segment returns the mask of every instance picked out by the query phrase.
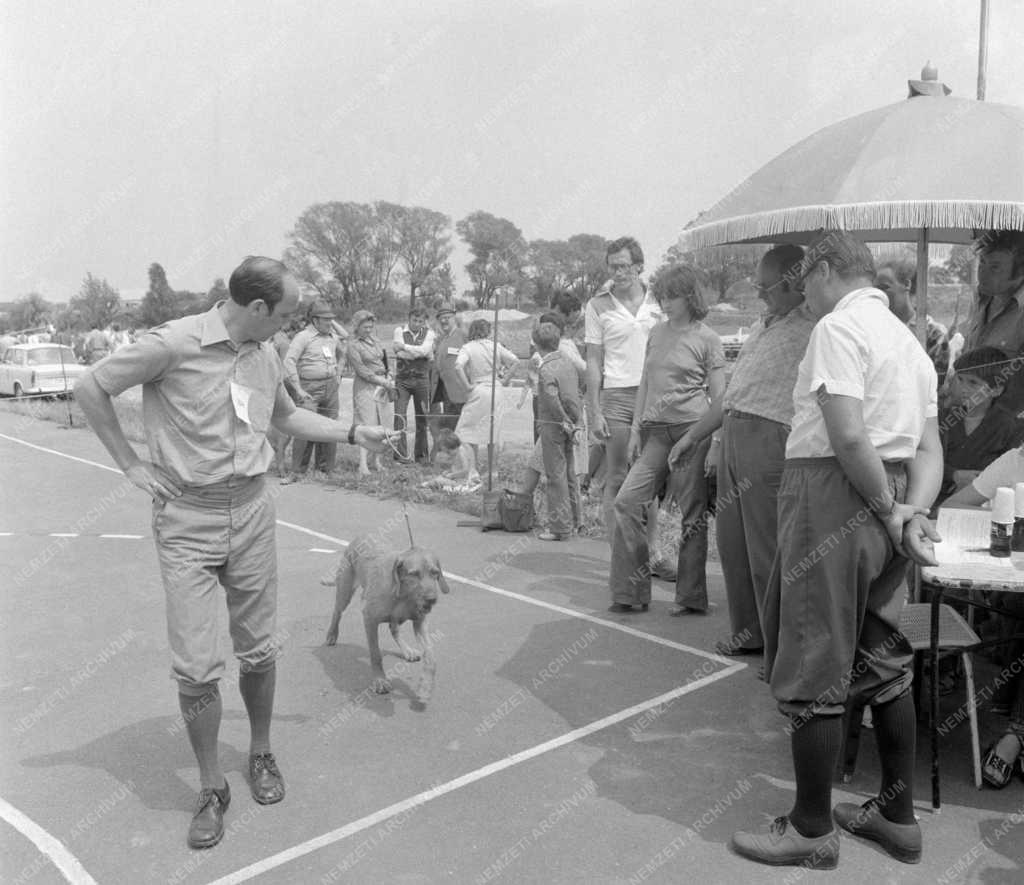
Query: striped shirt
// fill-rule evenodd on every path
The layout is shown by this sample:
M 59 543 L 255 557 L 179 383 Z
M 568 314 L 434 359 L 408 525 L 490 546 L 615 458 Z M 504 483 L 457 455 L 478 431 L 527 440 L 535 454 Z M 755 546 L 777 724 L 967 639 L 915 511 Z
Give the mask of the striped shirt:
M 792 423 L 794 411 L 793 391 L 797 376 L 797 371 L 816 321 L 804 302 L 781 316 L 769 316 L 753 328 L 739 354 L 723 400 L 723 407 L 756 415 L 788 426 Z

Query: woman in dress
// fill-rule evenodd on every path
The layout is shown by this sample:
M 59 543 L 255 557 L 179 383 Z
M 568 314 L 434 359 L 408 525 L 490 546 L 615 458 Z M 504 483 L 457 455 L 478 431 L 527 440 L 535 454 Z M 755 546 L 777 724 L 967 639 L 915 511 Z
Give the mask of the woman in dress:
M 479 482 L 479 446 L 488 444 L 491 440 L 492 402 L 492 371 L 494 364 L 495 343 L 491 337 L 491 324 L 486 319 L 476 319 L 469 325 L 466 344 L 462 346 L 456 359 L 454 368 L 460 380 L 470 391 L 461 413 L 455 432 L 463 446 L 470 450 L 463 453 L 472 469 L 467 483 Z M 497 346 L 498 378 L 506 385 L 512 369 L 518 365 L 518 357 L 498 342 Z M 499 440 L 501 410 L 495 402 L 493 413 L 494 431 L 493 440 L 496 446 Z
M 369 310 L 358 310 L 353 317 L 353 334 L 349 340 L 347 352 L 349 364 L 354 371 L 353 388 L 353 421 L 357 424 L 392 427 L 394 410 L 391 397 L 395 384 L 389 373 L 386 352 L 374 335 L 375 327 L 375 317 Z M 366 449 L 359 447 L 359 475 L 368 475 L 370 471 Z M 379 469 L 381 461 L 375 453 L 374 468 Z

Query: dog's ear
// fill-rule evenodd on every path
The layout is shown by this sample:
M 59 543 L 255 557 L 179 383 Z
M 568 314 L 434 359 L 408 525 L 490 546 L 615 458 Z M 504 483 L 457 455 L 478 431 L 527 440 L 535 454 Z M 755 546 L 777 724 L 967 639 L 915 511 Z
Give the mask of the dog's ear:
M 400 596 L 402 588 L 402 578 L 403 570 L 401 554 L 395 554 L 394 561 L 391 571 L 392 579 L 392 595 L 395 600 Z
M 450 592 L 450 587 L 445 577 L 443 568 L 435 555 L 433 558 L 433 565 L 438 571 L 438 583 L 442 592 L 446 594 Z

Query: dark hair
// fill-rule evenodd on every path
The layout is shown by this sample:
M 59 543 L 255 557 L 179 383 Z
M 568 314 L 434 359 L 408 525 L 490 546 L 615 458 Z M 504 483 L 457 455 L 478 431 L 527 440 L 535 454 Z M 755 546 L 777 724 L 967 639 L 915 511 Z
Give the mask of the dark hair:
M 555 325 L 559 328 L 560 332 L 564 334 L 566 320 L 565 316 L 559 313 L 551 311 L 543 314 L 539 318 L 538 323 L 551 323 Z
M 1011 373 L 1010 359 L 1006 353 L 997 347 L 983 346 L 963 353 L 955 362 L 953 368 L 956 373 L 970 374 L 990 385 L 1000 384 L 1005 386 Z
M 570 292 L 563 290 L 559 290 L 554 293 L 550 300 L 550 309 L 567 317 L 577 311 L 582 309 L 582 302 L 578 296 Z
M 485 319 L 475 319 L 470 324 L 467 333 L 467 340 L 469 341 L 487 338 L 490 334 L 491 330 L 491 325 L 489 321 Z
M 690 315 L 693 320 L 703 320 L 709 311 L 702 292 L 704 284 L 703 275 L 696 269 L 684 264 L 678 264 L 668 268 L 658 275 L 654 281 L 653 286 L 655 297 L 660 301 L 677 298 L 684 298 Z
M 875 276 L 874 260 L 867 246 L 847 231 L 822 231 L 808 248 L 802 266 L 802 276 L 809 274 L 820 262 L 825 261 L 840 278 L 848 280 L 863 276 L 873 280 Z
M 642 249 L 636 238 L 624 236 L 610 242 L 606 247 L 606 264 L 609 256 L 625 249 L 629 251 L 632 264 L 637 265 L 644 265 L 644 257 Z
M 558 350 L 561 333 L 559 326 L 554 323 L 541 321 L 534 329 L 532 335 L 532 340 L 539 351 L 549 352 Z
M 408 315 L 409 318 L 417 317 L 428 318 L 428 311 L 425 307 L 417 305 L 410 309 Z
M 255 300 L 261 300 L 267 305 L 268 313 L 273 313 L 275 306 L 282 300 L 284 292 L 283 280 L 289 273 L 288 269 L 281 261 L 259 256 L 247 256 L 232 273 L 228 282 L 228 289 L 230 297 L 237 305 L 246 306 Z
M 779 274 L 783 283 L 791 290 L 801 275 L 801 268 L 805 255 L 803 248 L 792 244 L 782 244 L 775 246 L 768 250 L 762 258 L 762 262 L 776 270 Z
M 878 266 L 876 274 L 887 268 L 892 271 L 893 275 L 901 285 L 908 287 L 910 294 L 915 294 L 916 290 L 917 268 L 916 262 L 907 258 L 898 258 L 887 260 Z
M 1014 276 L 1024 271 L 1024 231 L 1008 230 L 1001 230 L 988 232 L 975 240 L 975 250 L 980 255 L 987 255 L 996 251 L 1005 251 L 1010 252 L 1013 258 L 1013 270 Z
M 449 428 L 443 428 L 438 432 L 437 441 L 438 447 L 443 450 L 449 452 L 457 450 L 461 446 L 461 441 L 454 431 Z

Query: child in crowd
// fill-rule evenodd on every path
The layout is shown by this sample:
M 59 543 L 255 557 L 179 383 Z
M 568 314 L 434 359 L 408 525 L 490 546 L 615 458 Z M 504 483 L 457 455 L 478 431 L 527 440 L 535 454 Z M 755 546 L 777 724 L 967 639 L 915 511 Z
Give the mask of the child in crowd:
M 451 429 L 443 428 L 438 431 L 436 442 L 435 465 L 442 467 L 442 473 L 423 482 L 423 487 L 456 492 L 469 492 L 478 491 L 480 486 L 479 477 L 474 478 L 470 476 L 471 471 L 462 449 L 459 437 Z
M 546 541 L 560 541 L 569 537 L 580 519 L 579 489 L 574 464 L 574 437 L 582 414 L 578 371 L 559 349 L 561 327 L 551 322 L 541 322 L 535 329 L 532 337 L 539 356 L 537 405 L 541 451 L 547 483 L 547 529 L 538 535 L 538 539 Z

